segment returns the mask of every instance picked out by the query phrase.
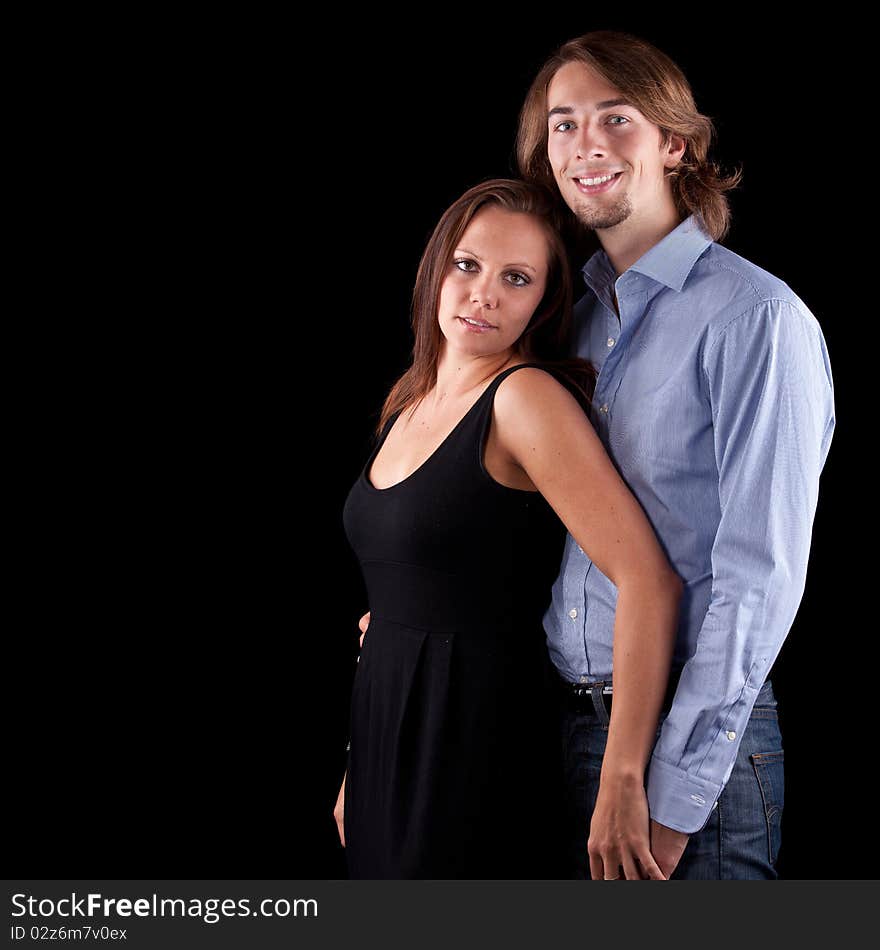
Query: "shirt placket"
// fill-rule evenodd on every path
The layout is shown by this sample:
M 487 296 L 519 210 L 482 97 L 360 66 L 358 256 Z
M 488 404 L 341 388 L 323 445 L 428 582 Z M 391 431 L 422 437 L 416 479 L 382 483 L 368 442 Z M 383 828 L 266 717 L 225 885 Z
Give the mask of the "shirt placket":
M 610 422 L 615 398 L 621 382 L 625 350 L 639 316 L 635 311 L 645 303 L 645 293 L 638 291 L 626 294 L 619 288 L 618 295 L 618 307 L 620 314 L 620 319 L 606 307 L 604 325 L 606 354 L 599 371 L 591 412 L 594 424 L 601 439 L 607 450 L 609 446 Z

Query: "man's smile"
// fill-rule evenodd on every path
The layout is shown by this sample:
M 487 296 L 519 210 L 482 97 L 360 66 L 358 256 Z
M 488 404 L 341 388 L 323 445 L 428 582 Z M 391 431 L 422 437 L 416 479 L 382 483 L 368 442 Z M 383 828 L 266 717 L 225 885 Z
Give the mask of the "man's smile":
M 603 193 L 612 190 L 623 173 L 623 171 L 598 174 L 594 173 L 588 176 L 580 177 L 573 177 L 573 181 L 581 194 L 592 195 Z

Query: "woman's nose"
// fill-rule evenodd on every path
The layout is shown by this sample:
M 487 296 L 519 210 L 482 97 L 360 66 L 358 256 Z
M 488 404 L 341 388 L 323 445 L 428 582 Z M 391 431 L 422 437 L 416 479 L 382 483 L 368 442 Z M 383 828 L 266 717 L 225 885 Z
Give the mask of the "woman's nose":
M 474 287 L 473 291 L 471 295 L 472 302 L 477 304 L 481 307 L 488 309 L 494 309 L 497 305 L 497 295 L 492 292 L 486 283 Z

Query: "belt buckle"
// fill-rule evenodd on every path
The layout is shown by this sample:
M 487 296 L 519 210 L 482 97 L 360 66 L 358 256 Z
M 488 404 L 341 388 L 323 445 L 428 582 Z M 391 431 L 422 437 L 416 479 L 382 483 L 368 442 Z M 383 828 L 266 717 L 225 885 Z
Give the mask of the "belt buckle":
M 570 684 L 574 689 L 575 695 L 580 696 L 588 696 L 592 695 L 594 689 L 598 686 L 602 687 L 601 692 L 603 696 L 612 694 L 612 687 L 610 681 L 597 681 L 592 683 L 576 683 Z

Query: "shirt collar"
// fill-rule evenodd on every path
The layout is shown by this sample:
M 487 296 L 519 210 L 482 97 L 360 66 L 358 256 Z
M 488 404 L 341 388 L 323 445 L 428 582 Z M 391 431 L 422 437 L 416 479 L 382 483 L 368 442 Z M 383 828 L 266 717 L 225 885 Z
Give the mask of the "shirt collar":
M 631 266 L 630 270 L 638 272 L 679 292 L 696 262 L 713 240 L 702 228 L 699 219 L 694 215 L 690 215 Z M 582 272 L 586 283 L 598 294 L 613 284 L 617 276 L 604 250 L 598 250 L 583 267 Z

